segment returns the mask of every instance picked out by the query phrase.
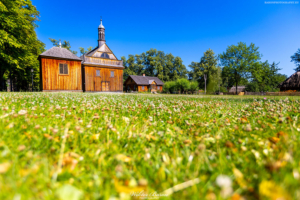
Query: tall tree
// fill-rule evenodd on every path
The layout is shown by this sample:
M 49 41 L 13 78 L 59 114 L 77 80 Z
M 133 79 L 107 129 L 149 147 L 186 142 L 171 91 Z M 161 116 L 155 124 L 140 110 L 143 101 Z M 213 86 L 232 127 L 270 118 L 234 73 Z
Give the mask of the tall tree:
M 300 47 L 297 52 L 293 55 L 291 57 L 291 62 L 294 62 L 296 64 L 296 68 L 293 70 L 298 71 L 300 71 Z
M 163 81 L 171 81 L 176 80 L 180 78 L 186 78 L 187 70 L 183 63 L 182 59 L 179 57 L 175 57 L 171 54 L 166 54 L 162 51 L 158 51 L 155 49 L 150 49 L 150 50 L 139 55 L 129 55 L 128 58 L 122 57 L 124 68 L 124 80 L 126 80 L 129 75 L 138 75 L 145 74 L 148 76 L 155 76 L 159 78 Z
M 35 30 L 37 26 L 36 22 L 38 21 L 39 13 L 30 0 L 1 0 L 0 5 L 0 90 L 4 89 L 4 81 L 9 77 L 14 88 L 18 88 L 21 90 L 28 90 L 31 83 L 31 69 L 35 71 L 34 82 L 37 84 L 39 80 L 39 63 L 37 59 L 38 55 L 44 51 L 45 51 L 45 44 L 38 40 Z
M 190 72 L 192 79 L 198 82 L 201 88 L 203 88 L 205 83 L 204 76 L 205 73 L 207 76 L 207 87 L 208 91 L 213 92 L 216 90 L 221 79 L 221 71 L 220 67 L 217 66 L 217 61 L 218 59 L 213 50 L 209 49 L 205 51 L 203 56 L 201 57 L 200 62 L 193 62 L 188 66 L 193 69 Z
M 71 50 L 71 46 L 69 41 L 64 40 L 64 41 L 61 45 L 61 47 L 65 48 L 72 52 L 73 54 L 77 55 L 78 52 L 76 51 Z M 59 40 L 55 40 L 55 39 L 50 38 L 48 39 L 52 42 L 53 46 L 59 47 Z
M 278 85 L 286 79 L 286 76 L 277 72 L 282 69 L 278 68 L 279 63 L 278 63 L 273 62 L 272 64 L 267 63 L 269 62 L 267 61 L 264 62 L 256 62 L 250 69 L 251 77 L 249 82 L 246 87 L 247 91 L 257 92 L 264 91 L 278 91 Z
M 245 43 L 239 41 L 238 45 L 232 45 L 227 48 L 226 51 L 219 55 L 222 65 L 226 67 L 226 71 L 229 73 L 225 75 L 229 77 L 233 80 L 236 87 L 236 94 L 237 92 L 237 87 L 243 78 L 246 79 L 248 78 L 250 74 L 249 71 L 251 66 L 252 66 L 261 59 L 261 55 L 258 50 L 258 46 L 257 48 L 252 42 L 248 47 Z

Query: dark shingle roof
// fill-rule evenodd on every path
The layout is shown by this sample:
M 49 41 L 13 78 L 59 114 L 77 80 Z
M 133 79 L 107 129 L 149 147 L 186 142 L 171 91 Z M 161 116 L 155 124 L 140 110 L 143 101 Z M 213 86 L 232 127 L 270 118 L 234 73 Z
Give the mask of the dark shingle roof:
M 43 57 L 47 57 L 62 58 L 73 60 L 77 60 L 81 61 L 81 59 L 74 54 L 72 52 L 65 48 L 53 47 L 52 48 L 46 51 L 39 55 L 39 56 Z
M 293 74 L 288 78 L 280 84 L 279 85 L 278 87 L 282 89 L 280 90 L 299 90 L 300 86 L 300 72 L 298 71 Z
M 128 77 L 131 77 L 136 84 L 139 85 L 150 85 L 149 81 L 151 80 L 152 81 L 150 82 L 155 81 L 157 85 L 164 85 L 164 84 L 160 79 L 156 77 L 142 76 L 131 75 Z
M 99 47 L 98 46 L 96 47 L 90 51 L 89 51 L 84 55 L 87 56 L 92 56 L 93 54 Z
M 237 90 L 238 94 L 240 92 L 245 92 L 246 87 L 244 86 L 237 86 Z M 236 92 L 236 86 L 234 86 L 228 91 L 231 92 Z

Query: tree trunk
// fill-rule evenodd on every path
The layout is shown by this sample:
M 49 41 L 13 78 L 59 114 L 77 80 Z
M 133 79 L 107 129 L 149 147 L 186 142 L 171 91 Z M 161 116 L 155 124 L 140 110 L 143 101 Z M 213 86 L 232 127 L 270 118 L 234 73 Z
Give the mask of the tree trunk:
M 4 83 L 3 76 L 4 72 L 2 66 L 0 66 L 0 91 L 3 91 L 4 89 L 4 84 L 3 81 Z
M 236 96 L 238 94 L 237 92 L 238 88 L 237 90 L 238 86 L 238 82 L 236 82 Z
M 12 92 L 12 70 L 10 70 L 10 76 L 9 74 L 10 80 L 10 92 Z

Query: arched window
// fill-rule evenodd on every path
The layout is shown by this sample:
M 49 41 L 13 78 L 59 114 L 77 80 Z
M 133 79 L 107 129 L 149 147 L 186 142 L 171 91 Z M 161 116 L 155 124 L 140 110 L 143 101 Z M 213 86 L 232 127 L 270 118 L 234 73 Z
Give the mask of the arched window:
M 101 56 L 103 58 L 109 58 L 109 55 L 106 53 L 102 53 Z

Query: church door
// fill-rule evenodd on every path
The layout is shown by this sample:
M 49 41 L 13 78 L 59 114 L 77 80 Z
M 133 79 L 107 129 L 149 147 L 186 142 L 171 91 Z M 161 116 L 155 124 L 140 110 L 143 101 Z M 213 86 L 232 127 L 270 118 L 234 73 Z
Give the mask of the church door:
M 109 91 L 109 82 L 104 82 L 103 80 L 102 85 L 102 91 Z

